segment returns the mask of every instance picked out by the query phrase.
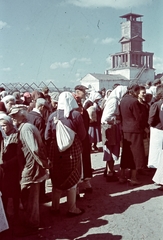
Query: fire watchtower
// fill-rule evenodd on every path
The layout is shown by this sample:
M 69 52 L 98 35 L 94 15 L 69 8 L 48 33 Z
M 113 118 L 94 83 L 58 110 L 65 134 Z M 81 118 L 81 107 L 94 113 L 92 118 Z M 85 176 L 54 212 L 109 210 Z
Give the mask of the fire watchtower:
M 131 13 L 120 16 L 120 18 L 125 19 L 127 20 L 121 23 L 121 30 L 122 36 L 120 40 L 119 41 L 121 44 L 121 52 L 111 55 L 112 61 L 112 69 L 108 70 L 110 74 L 120 74 L 124 76 L 128 79 L 131 80 L 135 80 L 139 82 L 145 82 L 150 79 L 151 80 L 155 79 L 154 78 L 153 57 L 153 53 L 147 52 L 143 52 L 143 41 L 145 41 L 142 37 L 142 23 L 141 19 L 142 15 Z M 137 19 L 139 18 L 140 20 Z

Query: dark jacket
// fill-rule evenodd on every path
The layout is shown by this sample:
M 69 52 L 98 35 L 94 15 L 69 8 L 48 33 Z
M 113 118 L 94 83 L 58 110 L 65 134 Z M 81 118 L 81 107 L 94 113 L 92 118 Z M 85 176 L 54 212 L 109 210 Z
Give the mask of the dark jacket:
M 34 111 L 30 111 L 27 116 L 27 121 L 35 126 L 36 126 L 40 133 L 41 137 L 44 143 L 45 124 L 45 121 L 43 117 L 41 116 L 42 115 Z
M 154 103 L 150 106 L 149 116 L 148 120 L 148 124 L 152 127 L 154 127 L 161 130 L 162 128 L 163 130 L 162 124 L 161 124 L 159 116 L 160 108 L 163 102 L 163 99 L 160 99 L 160 100 Z
M 130 133 L 139 133 L 143 130 L 141 128 L 142 114 L 140 109 L 138 99 L 131 95 L 126 94 L 122 99 L 120 103 L 120 110 L 122 121 L 122 128 L 123 132 Z

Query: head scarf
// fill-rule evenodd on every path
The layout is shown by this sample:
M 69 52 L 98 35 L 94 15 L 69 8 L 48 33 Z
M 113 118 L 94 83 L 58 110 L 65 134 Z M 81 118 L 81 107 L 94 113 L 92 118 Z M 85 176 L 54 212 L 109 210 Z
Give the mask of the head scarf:
M 106 90 L 106 91 L 104 99 L 107 100 L 110 95 L 108 96 L 107 97 L 108 93 L 108 92 L 112 92 L 112 89 L 110 89 Z
M 2 90 L 1 94 L 0 92 L 1 98 L 3 98 L 8 95 L 8 92 L 4 90 L 3 92 Z
M 7 134 L 3 131 L 3 130 L 2 128 L 3 137 L 5 141 L 5 146 L 7 144 L 6 140 L 8 140 L 8 135 L 9 135 L 14 132 L 15 132 L 15 128 L 14 127 L 13 122 L 10 116 L 4 114 L 0 114 L 0 122 L 2 120 L 6 122 L 7 122 L 10 127 L 10 129 Z
M 94 101 L 99 99 L 100 100 L 102 96 L 101 95 L 99 92 L 91 91 L 93 92 L 90 92 L 89 100 L 93 102 L 94 102 Z
M 112 91 L 107 100 L 107 103 L 110 99 L 114 98 L 118 98 L 116 99 L 120 102 L 122 98 L 127 91 L 127 86 L 124 86 L 120 85 L 118 86 L 113 90 Z
M 13 123 L 11 117 L 5 114 L 0 114 L 0 120 L 5 120 L 5 121 L 9 123 L 7 124 L 13 125 Z
M 20 100 L 20 92 L 13 92 L 12 94 L 15 98 L 16 100 Z
M 112 121 L 116 122 L 115 121 L 117 117 L 120 113 L 119 114 L 119 109 L 118 105 L 119 105 L 121 100 L 123 96 L 127 91 L 127 86 L 123 86 L 119 85 L 112 91 L 107 100 L 105 104 L 101 120 L 101 123 Z
M 77 109 L 78 107 L 78 105 L 72 94 L 73 93 L 67 92 L 62 92 L 59 96 L 58 102 L 58 106 L 57 109 L 64 110 L 64 117 L 69 117 L 70 111 L 74 109 Z
M 16 102 L 16 100 L 14 96 L 12 95 L 8 95 L 4 97 L 4 99 L 3 97 L 1 101 L 4 102 L 5 106 L 6 106 L 6 105 L 9 101 L 13 101 Z

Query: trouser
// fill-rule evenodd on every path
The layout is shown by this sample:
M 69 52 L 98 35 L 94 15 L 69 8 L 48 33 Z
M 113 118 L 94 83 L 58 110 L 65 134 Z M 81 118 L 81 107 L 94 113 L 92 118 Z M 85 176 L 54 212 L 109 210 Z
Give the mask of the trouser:
M 76 210 L 76 184 L 75 186 L 67 190 L 67 199 L 68 211 L 73 212 Z M 52 196 L 52 209 L 57 211 L 59 208 L 60 199 L 62 194 L 62 190 L 61 190 L 54 188 L 53 187 Z
M 39 227 L 40 218 L 39 215 L 39 199 L 40 183 L 34 183 L 22 189 L 21 196 L 22 203 L 24 208 L 25 222 L 26 226 L 29 227 Z

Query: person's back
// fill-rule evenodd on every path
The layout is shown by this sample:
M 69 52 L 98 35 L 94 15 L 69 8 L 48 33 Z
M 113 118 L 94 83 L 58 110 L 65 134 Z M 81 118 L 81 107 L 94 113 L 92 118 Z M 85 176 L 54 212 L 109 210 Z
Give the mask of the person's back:
M 120 109 L 122 120 L 122 128 L 123 132 L 140 132 L 140 126 L 141 116 L 141 112 L 139 106 L 139 104 L 137 98 L 136 98 L 131 95 L 127 94 L 122 99 L 120 103 Z

